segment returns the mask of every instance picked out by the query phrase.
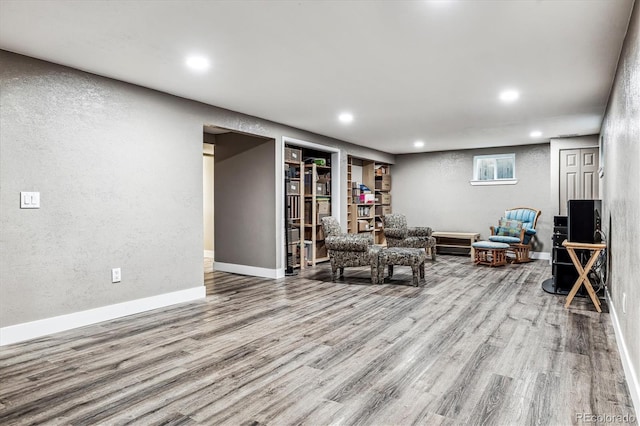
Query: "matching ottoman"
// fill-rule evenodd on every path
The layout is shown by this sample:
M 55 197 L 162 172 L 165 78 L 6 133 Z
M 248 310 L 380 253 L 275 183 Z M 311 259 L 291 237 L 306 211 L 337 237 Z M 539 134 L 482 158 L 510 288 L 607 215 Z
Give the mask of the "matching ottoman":
M 393 274 L 393 265 L 411 266 L 413 274 L 413 285 L 418 287 L 420 278 L 424 279 L 425 271 L 426 251 L 422 248 L 410 248 L 392 247 L 383 249 L 378 252 L 377 279 L 377 283 L 383 283 L 384 279 L 384 271 L 387 266 L 390 278 Z
M 491 266 L 501 266 L 506 265 L 506 250 L 510 248 L 509 244 L 489 241 L 480 241 L 471 244 L 475 251 L 475 256 L 474 263 Z

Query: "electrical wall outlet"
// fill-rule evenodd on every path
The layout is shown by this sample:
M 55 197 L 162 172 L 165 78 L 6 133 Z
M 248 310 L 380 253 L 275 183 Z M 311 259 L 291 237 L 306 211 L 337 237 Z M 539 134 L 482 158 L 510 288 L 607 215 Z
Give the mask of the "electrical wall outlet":
M 112 283 L 116 283 L 121 282 L 121 268 L 113 268 L 112 271 Z

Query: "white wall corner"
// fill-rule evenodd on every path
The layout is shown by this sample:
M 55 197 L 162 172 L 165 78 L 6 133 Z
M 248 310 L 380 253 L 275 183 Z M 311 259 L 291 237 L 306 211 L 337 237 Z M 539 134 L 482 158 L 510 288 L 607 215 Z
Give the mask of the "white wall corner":
M 530 257 L 531 259 L 544 260 L 551 260 L 551 253 L 547 252 L 530 252 Z
M 218 262 L 214 262 L 214 270 L 219 271 L 259 277 L 276 279 L 284 277 L 284 268 L 274 268 L 274 269 L 235 264 Z
M 626 344 L 620 325 L 616 309 L 607 287 L 605 290 L 605 295 L 607 303 L 612 320 L 616 340 L 622 363 L 625 374 L 626 381 L 628 386 L 633 404 L 636 410 L 636 415 L 640 415 L 640 387 L 640 382 L 638 374 L 633 365 L 631 355 Z
M 93 324 L 168 306 L 206 298 L 206 289 L 204 285 L 188 289 L 149 297 L 78 312 L 15 325 L 0 328 L 0 346 L 8 345 L 51 334 L 69 330 Z

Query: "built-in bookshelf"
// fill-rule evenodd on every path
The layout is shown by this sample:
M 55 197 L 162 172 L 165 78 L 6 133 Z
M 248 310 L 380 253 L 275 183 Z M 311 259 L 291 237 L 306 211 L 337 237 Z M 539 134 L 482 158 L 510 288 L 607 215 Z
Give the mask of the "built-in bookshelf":
M 374 238 L 374 243 L 382 245 L 386 243 L 383 230 L 383 216 L 391 213 L 391 172 L 390 165 L 386 163 L 380 163 L 370 160 L 356 158 L 349 155 L 347 163 L 348 210 L 347 214 L 348 220 L 347 229 L 349 233 L 371 233 Z
M 331 215 L 331 153 L 288 145 L 285 148 L 285 178 L 287 203 L 286 208 L 286 228 L 288 233 L 287 256 L 287 266 L 303 268 L 308 265 L 314 265 L 319 262 L 328 261 L 328 256 L 321 221 L 322 217 Z
M 287 267 L 295 268 L 304 267 L 304 261 L 301 257 L 303 254 L 303 246 L 301 238 L 301 229 L 303 229 L 304 203 L 301 198 L 303 181 L 301 179 L 303 172 L 304 166 L 301 149 L 296 147 L 286 146 L 285 151 L 284 169 L 285 173 L 286 219 L 285 225 L 287 242 L 286 246 L 287 256 Z

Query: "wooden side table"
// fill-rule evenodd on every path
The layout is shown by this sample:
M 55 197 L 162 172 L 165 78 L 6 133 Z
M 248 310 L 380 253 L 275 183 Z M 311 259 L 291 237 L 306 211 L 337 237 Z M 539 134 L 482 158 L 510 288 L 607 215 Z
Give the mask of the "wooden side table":
M 432 231 L 432 236 L 436 238 L 436 247 L 438 253 L 445 252 L 458 254 L 463 250 L 468 250 L 473 261 L 475 258 L 475 251 L 471 244 L 480 240 L 480 233 L 456 232 Z
M 596 295 L 594 290 L 588 278 L 588 274 L 595 263 L 601 251 L 606 248 L 606 244 L 600 243 L 596 244 L 568 242 L 566 239 L 562 244 L 566 249 L 573 263 L 579 274 L 578 278 L 574 284 L 566 299 L 565 308 L 568 308 L 582 284 L 584 285 L 597 311 L 601 313 L 601 307 L 600 302 Z M 575 252 L 576 249 L 589 250 L 591 251 L 591 255 L 584 269 Z

